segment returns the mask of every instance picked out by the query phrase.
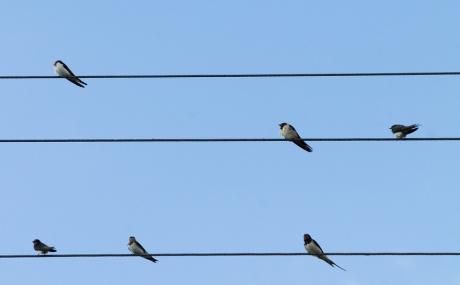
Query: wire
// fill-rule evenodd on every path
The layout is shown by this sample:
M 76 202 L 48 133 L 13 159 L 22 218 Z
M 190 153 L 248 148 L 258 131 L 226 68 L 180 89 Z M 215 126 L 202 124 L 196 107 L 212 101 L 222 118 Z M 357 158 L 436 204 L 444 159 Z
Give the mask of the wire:
M 452 72 L 362 72 L 340 73 L 259 73 L 237 74 L 173 74 L 157 75 L 153 74 L 139 75 L 87 75 L 77 76 L 80 78 L 85 79 L 156 79 L 189 78 L 258 78 L 281 77 L 354 77 L 399 76 L 456 76 L 460 74 L 457 70 Z M 18 76 L 16 75 L 2 75 L 0 79 L 57 79 L 63 77 L 57 76 L 47 76 L 25 75 Z
M 98 139 L 92 138 L 86 139 L 0 139 L 0 143 L 128 143 L 151 142 L 157 143 L 174 142 L 194 142 L 198 143 L 205 142 L 275 142 L 286 141 L 290 142 L 293 141 L 281 138 L 161 138 L 100 138 Z M 387 138 L 301 138 L 301 140 L 312 142 L 314 141 L 331 142 L 367 142 L 371 141 L 374 142 L 391 141 L 395 142 L 406 141 L 460 141 L 460 137 L 428 137 L 426 138 L 407 138 L 403 139 Z
M 261 252 L 257 253 L 251 252 L 246 252 L 242 253 L 161 253 L 144 255 L 122 254 L 111 253 L 105 254 L 62 254 L 40 255 L 0 255 L 0 259 L 23 258 L 91 258 L 124 257 L 146 256 L 163 257 L 225 257 L 248 256 L 304 256 L 312 254 L 301 252 L 303 253 L 293 252 Z M 385 256 L 460 256 L 460 252 L 332 252 L 324 254 L 331 256 Z

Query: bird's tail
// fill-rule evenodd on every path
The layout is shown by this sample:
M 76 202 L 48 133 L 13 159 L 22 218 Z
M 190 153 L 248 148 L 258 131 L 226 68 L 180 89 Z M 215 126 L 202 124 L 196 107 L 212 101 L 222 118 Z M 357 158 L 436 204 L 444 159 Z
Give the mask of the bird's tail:
M 325 255 L 321 255 L 323 256 L 320 256 L 320 259 L 324 260 L 326 262 L 333 267 L 334 267 L 334 266 L 339 268 L 344 271 L 346 271 L 346 270 L 338 265 L 330 259 Z
M 295 144 L 308 152 L 312 152 L 313 150 L 309 145 L 302 140 L 297 140 L 293 141 Z
M 50 247 L 49 250 L 49 252 L 56 252 L 57 250 L 56 251 L 55 247 Z
M 406 129 L 406 134 L 409 134 L 414 132 L 417 131 L 420 125 L 416 124 L 415 124 L 408 126 Z
M 347 270 L 343 268 L 335 263 L 333 263 L 335 266 L 344 271 L 345 271 Z
M 79 78 L 78 77 L 79 82 L 83 84 L 83 85 L 87 85 L 87 83 L 83 81 Z
M 151 256 L 142 256 L 145 258 L 155 263 L 159 261 L 158 260 Z
M 84 86 L 81 82 L 82 82 L 82 81 L 78 79 L 72 80 L 74 79 L 69 79 L 69 81 L 76 85 L 80 87 L 85 88 L 85 85 L 87 85 L 87 84 L 83 82 L 85 84 Z

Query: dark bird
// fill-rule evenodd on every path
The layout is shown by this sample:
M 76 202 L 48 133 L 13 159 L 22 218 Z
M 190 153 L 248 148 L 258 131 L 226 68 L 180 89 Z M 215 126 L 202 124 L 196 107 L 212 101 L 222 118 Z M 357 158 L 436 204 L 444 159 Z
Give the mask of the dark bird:
M 128 248 L 133 254 L 142 256 L 144 258 L 156 263 L 158 260 L 149 255 L 149 254 L 143 247 L 135 238 L 134 236 L 130 236 L 129 239 Z
M 34 247 L 33 245 L 34 250 L 38 252 L 38 254 L 46 254 L 49 252 L 56 252 L 56 251 L 55 247 L 49 246 L 43 243 L 38 239 L 33 240 Z
M 404 139 L 407 135 L 412 133 L 418 130 L 419 126 L 418 124 L 413 124 L 408 126 L 397 124 L 390 126 L 390 129 L 397 139 Z
M 305 248 L 308 253 L 317 257 L 321 259 L 326 262 L 333 267 L 335 266 L 345 271 L 346 270 L 335 263 L 325 255 L 322 249 L 318 243 L 313 239 L 311 237 L 309 234 L 304 234 L 304 244 Z
M 305 150 L 308 152 L 312 152 L 313 151 L 311 147 L 306 143 L 302 140 L 300 136 L 296 130 L 293 126 L 287 123 L 284 122 L 280 124 L 279 125 L 281 132 L 281 134 L 284 138 L 288 140 L 292 140 L 296 145 Z
M 88 84 L 84 82 L 81 79 L 74 75 L 74 74 L 67 65 L 60 60 L 57 60 L 54 64 L 54 69 L 57 75 L 58 75 L 65 78 L 76 85 L 83 88 Z

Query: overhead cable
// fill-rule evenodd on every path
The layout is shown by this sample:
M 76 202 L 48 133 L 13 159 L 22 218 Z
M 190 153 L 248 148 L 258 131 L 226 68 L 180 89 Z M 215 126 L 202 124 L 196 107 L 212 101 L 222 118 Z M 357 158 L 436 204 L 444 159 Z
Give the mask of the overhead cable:
M 0 143 L 139 143 L 143 142 L 148 143 L 192 143 L 215 142 L 282 142 L 284 141 L 291 142 L 291 140 L 280 138 L 66 138 L 64 139 L 0 139 Z M 414 138 L 397 139 L 393 138 L 372 138 L 356 137 L 354 138 L 301 138 L 301 140 L 312 142 L 316 141 L 319 142 L 403 142 L 426 141 L 460 141 L 460 137 L 436 137 Z
M 121 257 L 149 256 L 162 257 L 240 257 L 251 256 L 255 257 L 259 256 L 306 256 L 311 254 L 303 252 L 243 252 L 231 253 L 225 252 L 227 253 L 156 253 L 145 255 L 121 254 L 117 253 L 75 254 L 60 254 L 38 255 L 37 254 L 31 255 L 27 254 L 21 255 L 0 255 L 0 259 L 25 258 L 98 258 Z M 331 256 L 460 256 L 460 252 L 332 252 L 323 254 Z
M 107 75 L 78 75 L 78 78 L 85 79 L 174 79 L 197 78 L 262 78 L 285 77 L 378 77 L 399 76 L 397 77 L 406 76 L 456 76 L 460 75 L 460 71 L 453 71 L 429 72 L 423 71 L 425 72 L 352 72 L 314 73 L 252 73 L 230 74 L 138 74 L 128 75 L 130 74 Z M 0 79 L 60 79 L 60 76 L 32 75 L 0 75 Z

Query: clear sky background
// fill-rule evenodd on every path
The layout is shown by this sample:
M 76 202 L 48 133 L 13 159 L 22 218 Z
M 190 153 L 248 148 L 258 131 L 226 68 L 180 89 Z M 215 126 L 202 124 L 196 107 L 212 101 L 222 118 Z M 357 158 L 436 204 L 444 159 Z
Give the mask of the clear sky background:
M 251 143 L 33 144 L 0 144 L 1 217 L 0 254 L 34 254 L 31 241 L 36 238 L 57 247 L 59 253 L 127 253 L 128 236 L 133 235 L 151 252 L 303 252 L 303 234 L 308 232 L 328 251 L 460 251 L 458 149 L 457 142 L 311 142 L 314 152 L 309 154 L 288 142 Z M 446 1 L 261 1 L 17 1 L 0 3 L 1 54 L 0 75 L 54 75 L 52 63 L 61 58 L 77 75 L 141 74 L 460 71 L 459 1 Z M 423 125 L 412 137 L 459 136 L 460 77 L 302 78 L 124 80 L 88 79 L 85 90 L 63 80 L 1 80 L 0 138 L 124 138 L 279 137 L 278 122 L 292 123 L 303 137 L 393 137 L 388 128 L 395 123 L 419 123 Z M 67 259 L 0 259 L 0 284 L 221 284 L 366 284 L 460 284 L 460 257 L 332 257 L 346 272 L 333 268 L 311 256 L 286 257 L 161 257 L 156 265 L 141 258 Z

